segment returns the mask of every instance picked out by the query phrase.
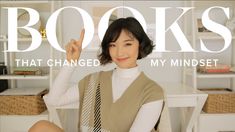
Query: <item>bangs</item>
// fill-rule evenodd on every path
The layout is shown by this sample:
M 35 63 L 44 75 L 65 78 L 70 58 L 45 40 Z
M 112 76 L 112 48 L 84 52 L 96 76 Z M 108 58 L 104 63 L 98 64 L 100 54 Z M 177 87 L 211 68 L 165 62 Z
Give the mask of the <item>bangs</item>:
M 108 43 L 115 42 L 116 42 L 120 35 L 123 30 L 131 39 L 134 39 L 135 37 L 128 29 L 124 28 L 118 28 L 118 29 L 111 33 L 110 36 L 110 40 L 109 38 Z
M 110 41 L 107 43 L 114 42 L 119 38 L 119 37 L 121 33 L 122 30 L 123 29 L 119 28 L 113 32 L 111 32 L 110 37 L 108 41 Z
M 120 21 L 115 21 L 112 23 L 110 25 L 106 33 L 107 33 L 105 37 L 106 37 L 106 39 L 104 43 L 108 44 L 108 46 L 110 42 L 114 42 L 118 39 L 120 35 L 122 30 L 127 30 L 128 32 L 128 27 L 126 21 L 125 23 L 125 19 L 121 18 L 121 19 L 118 20 Z

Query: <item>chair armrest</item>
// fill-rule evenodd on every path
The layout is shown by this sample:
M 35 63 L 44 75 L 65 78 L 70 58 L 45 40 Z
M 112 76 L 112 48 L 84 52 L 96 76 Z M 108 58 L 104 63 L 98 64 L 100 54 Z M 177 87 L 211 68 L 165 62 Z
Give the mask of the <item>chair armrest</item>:
M 49 104 L 47 100 L 48 100 L 48 94 L 47 94 L 43 96 L 43 98 L 49 113 L 49 121 L 53 122 L 54 123 L 58 126 L 62 128 L 63 128 L 62 125 L 62 124 L 59 117 L 58 113 L 56 109 L 57 109 L 57 107 Z

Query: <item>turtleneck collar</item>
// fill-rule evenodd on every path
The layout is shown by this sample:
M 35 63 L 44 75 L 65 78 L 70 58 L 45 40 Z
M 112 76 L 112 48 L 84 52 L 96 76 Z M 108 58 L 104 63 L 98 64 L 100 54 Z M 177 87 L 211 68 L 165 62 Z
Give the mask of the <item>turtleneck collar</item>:
M 126 69 L 120 68 L 119 67 L 115 68 L 114 73 L 114 75 L 119 76 L 117 77 L 122 77 L 127 78 L 135 76 L 139 74 L 140 72 L 139 67 L 137 66 L 135 67 Z

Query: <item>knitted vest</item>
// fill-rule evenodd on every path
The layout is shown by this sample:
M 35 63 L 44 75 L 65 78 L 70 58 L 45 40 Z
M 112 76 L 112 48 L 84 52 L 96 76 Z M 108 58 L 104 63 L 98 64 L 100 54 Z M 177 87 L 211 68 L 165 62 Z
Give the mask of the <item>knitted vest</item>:
M 95 80 L 93 93 L 89 99 L 85 99 L 87 95 L 86 93 L 92 93 L 91 90 L 87 92 L 86 91 L 89 86 L 89 80 L 91 80 L 92 74 L 85 77 L 79 82 L 79 95 L 80 99 L 79 114 L 79 120 L 78 127 L 81 132 L 85 131 L 116 132 L 128 132 L 132 125 L 134 121 L 141 106 L 145 104 L 153 101 L 162 100 L 164 95 L 161 87 L 151 80 L 142 72 L 140 74 L 129 86 L 119 99 L 113 103 L 112 90 L 112 71 L 103 71 L 98 74 Z M 86 104 L 90 104 L 90 110 L 84 112 L 84 108 L 88 105 Z M 82 121 L 84 118 L 84 114 L 87 121 L 85 125 Z M 96 121 L 97 115 L 99 116 L 99 122 Z M 97 111 L 97 104 L 100 106 Z M 96 129 L 97 126 L 101 128 L 96 130 Z M 96 94 L 99 93 L 99 96 Z

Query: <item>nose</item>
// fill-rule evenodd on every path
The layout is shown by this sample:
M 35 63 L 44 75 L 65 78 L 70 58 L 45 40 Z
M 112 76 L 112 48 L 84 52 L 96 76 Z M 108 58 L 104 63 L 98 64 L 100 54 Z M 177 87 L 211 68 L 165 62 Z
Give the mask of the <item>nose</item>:
M 119 57 L 123 56 L 124 52 L 123 48 L 121 46 L 117 46 L 117 48 L 116 53 L 118 57 Z

